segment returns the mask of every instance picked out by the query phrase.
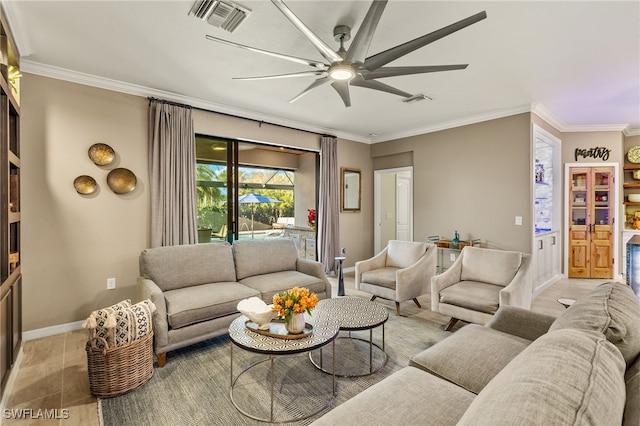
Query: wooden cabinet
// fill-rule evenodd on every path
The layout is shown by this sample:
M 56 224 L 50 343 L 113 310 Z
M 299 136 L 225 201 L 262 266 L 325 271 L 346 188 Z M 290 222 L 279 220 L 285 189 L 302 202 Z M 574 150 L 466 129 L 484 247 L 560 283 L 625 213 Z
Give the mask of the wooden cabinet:
M 4 15 L 0 8 L 0 237 L 0 377 L 2 394 L 4 394 L 6 383 L 20 349 L 22 341 L 22 284 L 20 262 L 21 264 L 21 215 L 20 194 L 21 172 L 20 149 L 20 105 L 19 56 Z
M 614 184 L 614 167 L 570 167 L 568 171 L 567 182 L 569 186 L 568 202 L 569 206 L 569 232 L 568 275 L 571 278 L 613 278 L 613 254 Z

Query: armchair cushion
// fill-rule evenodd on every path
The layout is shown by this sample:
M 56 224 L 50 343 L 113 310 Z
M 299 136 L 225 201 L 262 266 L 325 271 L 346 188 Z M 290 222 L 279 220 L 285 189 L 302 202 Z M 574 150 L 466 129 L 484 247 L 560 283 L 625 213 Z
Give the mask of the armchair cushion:
M 506 286 L 512 281 L 519 269 L 522 261 L 522 253 L 518 252 L 496 250 L 465 246 L 462 258 L 462 264 L 461 281 L 477 281 L 502 286 Z
M 640 354 L 640 303 L 630 287 L 622 283 L 609 282 L 600 285 L 581 298 L 561 314 L 551 326 L 549 331 L 571 328 L 600 331 L 621 351 L 628 365 Z
M 390 240 L 388 246 L 386 261 L 386 267 L 403 268 L 409 267 L 414 264 L 424 255 L 427 250 L 428 244 L 410 241 Z
M 440 303 L 445 303 L 476 311 L 492 314 L 496 312 L 499 306 L 499 293 L 504 287 L 497 285 L 488 284 L 483 282 L 469 281 L 462 281 L 440 291 Z
M 258 292 L 235 282 L 222 282 L 220 283 L 212 283 L 172 290 L 164 292 L 169 325 L 172 329 L 176 329 L 200 322 L 227 315 L 231 312 L 236 312 L 237 304 L 242 300 L 254 296 L 261 296 Z
M 396 289 L 396 274 L 399 268 L 395 267 L 385 267 L 385 268 L 369 271 L 362 274 L 361 281 L 367 283 L 384 287 L 391 289 Z

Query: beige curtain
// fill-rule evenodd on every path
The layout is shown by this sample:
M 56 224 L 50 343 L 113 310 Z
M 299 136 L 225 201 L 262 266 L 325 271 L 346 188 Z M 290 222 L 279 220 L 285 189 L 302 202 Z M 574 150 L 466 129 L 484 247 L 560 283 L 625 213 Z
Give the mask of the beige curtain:
M 317 221 L 318 225 L 318 243 L 319 259 L 322 263 L 326 274 L 335 273 L 336 269 L 335 257 L 339 255 L 339 177 L 337 163 L 337 141 L 336 137 L 330 136 L 323 136 L 321 141 L 320 162 L 320 180 L 318 217 Z
M 195 135 L 191 107 L 171 103 L 155 99 L 150 99 L 149 108 L 149 167 L 151 202 L 151 247 L 197 243 L 197 227 L 195 165 Z

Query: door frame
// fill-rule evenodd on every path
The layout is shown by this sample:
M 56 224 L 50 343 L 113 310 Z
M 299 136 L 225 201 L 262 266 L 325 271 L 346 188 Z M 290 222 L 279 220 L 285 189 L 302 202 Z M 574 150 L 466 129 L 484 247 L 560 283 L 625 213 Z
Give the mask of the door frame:
M 620 196 L 619 163 L 599 162 L 601 163 L 577 163 L 565 163 L 564 172 L 564 228 L 563 237 L 564 241 L 563 262 L 563 269 L 568 277 L 569 265 L 569 227 L 568 223 L 570 216 L 570 206 L 569 204 L 570 182 L 568 182 L 569 169 L 573 167 L 613 167 L 614 171 L 614 180 L 613 189 L 614 193 L 613 216 L 613 238 L 612 242 L 613 260 L 613 271 L 611 279 L 621 279 L 619 258 L 619 249 L 618 245 L 619 235 L 619 224 L 620 214 L 619 207 L 621 204 Z
M 381 181 L 382 175 L 387 174 L 392 174 L 396 175 L 402 172 L 408 172 L 410 188 L 409 195 L 410 198 L 409 203 L 410 206 L 409 211 L 409 234 L 413 241 L 414 227 L 414 215 L 413 211 L 414 203 L 414 179 L 413 166 L 406 166 L 397 168 L 374 170 L 374 253 L 376 254 L 380 252 L 383 248 L 380 241 L 381 235 L 380 229 L 381 225 L 381 204 L 382 206 Z M 397 203 L 395 199 L 393 203 Z

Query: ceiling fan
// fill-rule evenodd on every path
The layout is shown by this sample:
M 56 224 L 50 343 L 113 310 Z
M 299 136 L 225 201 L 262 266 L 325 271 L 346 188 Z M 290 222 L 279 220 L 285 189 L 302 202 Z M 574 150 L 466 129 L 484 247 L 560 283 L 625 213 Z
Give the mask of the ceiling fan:
M 376 80 L 380 78 L 445 71 L 465 69 L 469 64 L 420 66 L 384 67 L 389 63 L 418 49 L 488 17 L 485 11 L 476 14 L 430 33 L 371 56 L 366 56 L 378 24 L 388 0 L 374 0 L 348 50 L 344 49 L 344 42 L 350 40 L 351 36 L 349 27 L 342 25 L 336 26 L 333 31 L 334 39 L 340 43 L 340 47 L 336 52 L 307 27 L 285 4 L 282 0 L 270 0 L 314 46 L 327 62 L 321 62 L 255 48 L 208 35 L 205 36 L 209 40 L 286 60 L 315 68 L 314 70 L 284 74 L 234 78 L 240 80 L 259 80 L 317 76 L 321 76 L 289 102 L 294 102 L 311 91 L 329 82 L 341 98 L 347 108 L 351 106 L 349 86 L 357 86 L 389 93 L 412 99 L 413 95 Z

